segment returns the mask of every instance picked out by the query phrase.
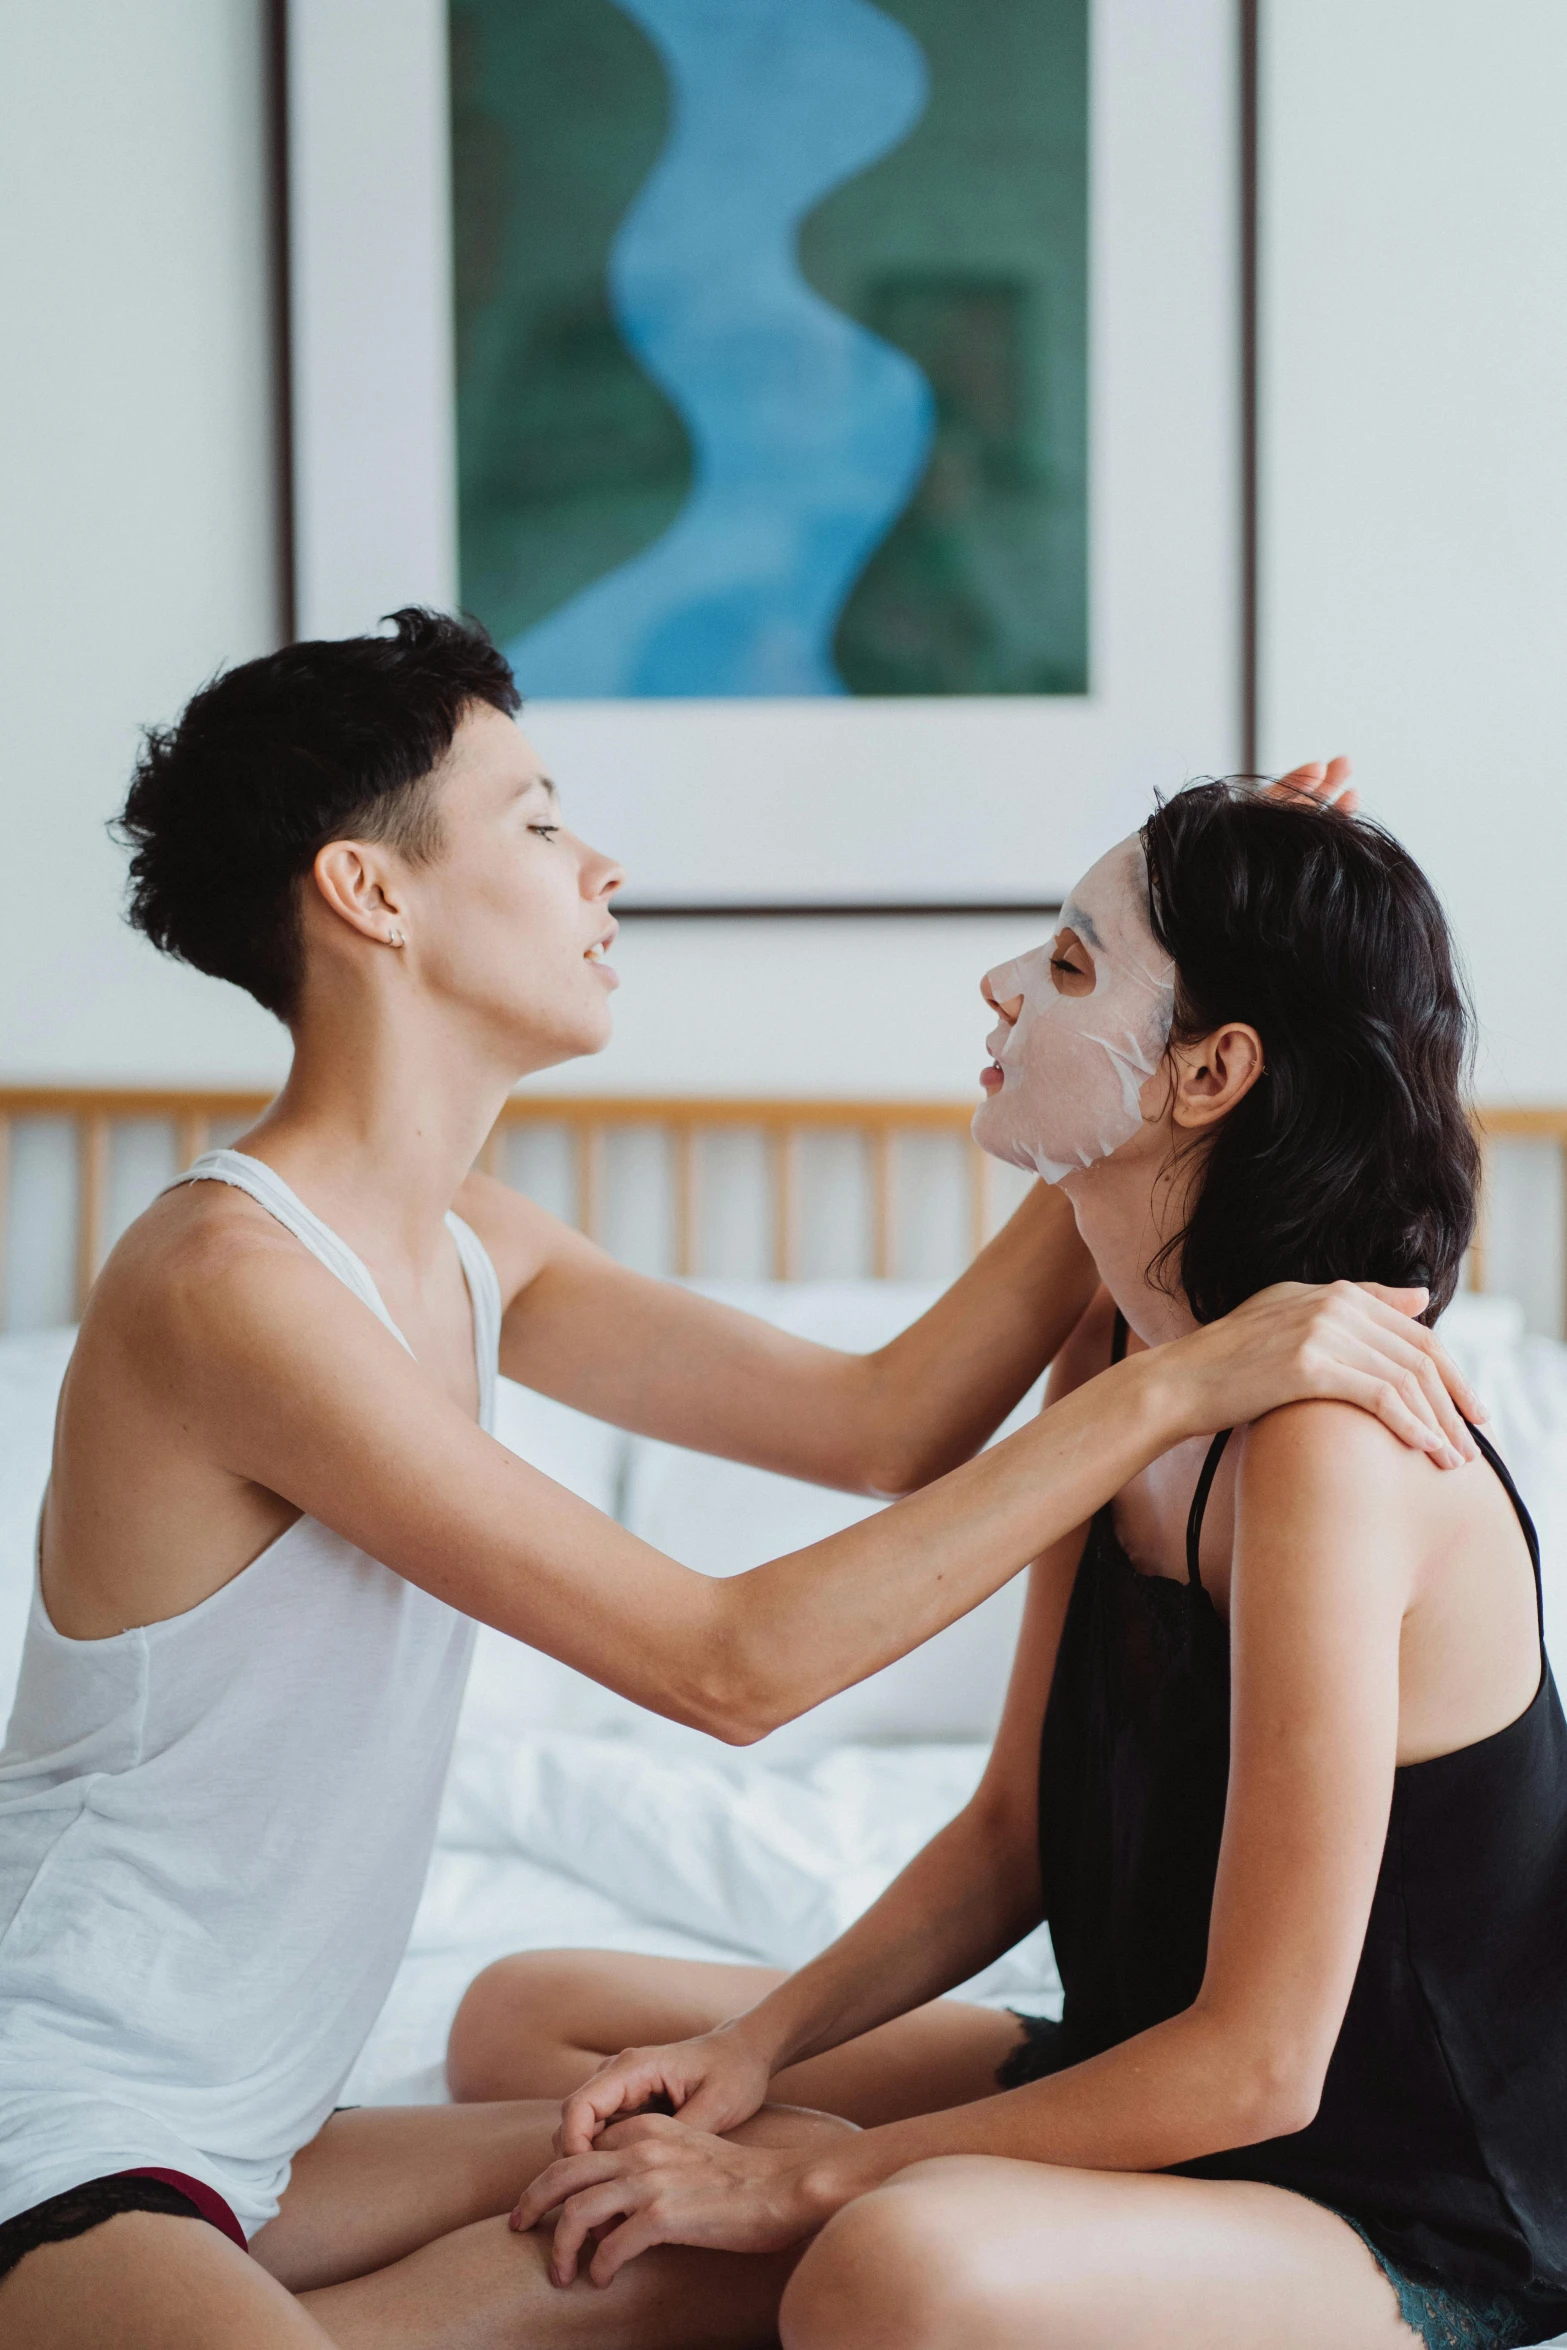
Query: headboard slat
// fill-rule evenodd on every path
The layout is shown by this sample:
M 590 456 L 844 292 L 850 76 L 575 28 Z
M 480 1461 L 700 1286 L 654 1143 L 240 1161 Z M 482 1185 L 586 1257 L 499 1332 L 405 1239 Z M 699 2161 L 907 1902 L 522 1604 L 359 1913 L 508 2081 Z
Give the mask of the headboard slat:
M 666 1134 L 672 1175 L 673 1267 L 685 1274 L 705 1270 L 704 1230 L 713 1202 L 698 1145 L 703 1134 L 749 1130 L 765 1144 L 769 1175 L 767 1261 L 776 1278 L 797 1279 L 802 1269 L 802 1149 L 810 1136 L 857 1135 L 870 1178 L 871 1264 L 879 1276 L 899 1271 L 899 1136 L 944 1133 L 966 1139 L 973 1105 L 954 1101 L 854 1101 L 836 1098 L 641 1096 L 522 1092 L 509 1098 L 479 1157 L 481 1167 L 504 1176 L 508 1134 L 532 1126 L 565 1132 L 572 1158 L 571 1190 L 577 1226 L 597 1238 L 609 1212 L 606 1149 L 609 1130 L 656 1129 Z M 73 1138 L 77 1176 L 73 1283 L 78 1311 L 100 1266 L 108 1237 L 115 1128 L 131 1122 L 167 1120 L 181 1170 L 206 1150 L 211 1132 L 240 1130 L 267 1105 L 265 1091 L 239 1088 L 96 1088 L 25 1085 L 0 1088 L 0 1296 L 4 1296 L 4 1251 L 18 1214 L 16 1128 L 27 1120 L 65 1121 Z M 1475 1113 L 1476 1130 L 1489 1163 L 1499 1142 L 1551 1144 L 1567 1235 L 1567 1106 L 1483 1107 Z M 997 1220 L 1001 1168 L 966 1143 L 962 1216 L 968 1247 L 977 1254 Z M 1467 1269 L 1471 1286 L 1483 1289 L 1494 1272 L 1496 1235 L 1483 1214 Z

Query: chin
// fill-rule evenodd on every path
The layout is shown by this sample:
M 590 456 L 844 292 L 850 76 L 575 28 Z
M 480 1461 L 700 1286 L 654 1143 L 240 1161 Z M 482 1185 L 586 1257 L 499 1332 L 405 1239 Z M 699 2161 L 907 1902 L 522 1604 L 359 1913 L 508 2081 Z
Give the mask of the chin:
M 1018 1154 L 1016 1145 L 1008 1130 L 1010 1121 L 1001 1106 L 1004 1099 L 1004 1091 L 984 1096 L 971 1119 L 971 1134 L 974 1141 L 987 1155 L 1010 1164 L 1027 1167 L 1030 1163 Z
M 539 1006 L 530 1007 L 531 1015 L 513 1006 L 497 1026 L 504 1039 L 501 1049 L 521 1077 L 601 1053 L 611 1040 L 613 1029 L 607 1005 L 572 1007 L 565 1016 L 541 1017 Z

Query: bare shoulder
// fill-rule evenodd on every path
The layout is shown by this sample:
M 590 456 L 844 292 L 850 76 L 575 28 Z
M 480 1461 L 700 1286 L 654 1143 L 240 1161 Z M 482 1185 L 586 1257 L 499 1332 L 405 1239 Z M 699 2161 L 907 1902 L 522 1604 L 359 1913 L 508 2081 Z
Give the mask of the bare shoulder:
M 207 1378 L 218 1362 L 233 1360 L 263 1328 L 279 1332 L 308 1323 L 332 1328 L 351 1299 L 339 1280 L 255 1200 L 233 1186 L 203 1181 L 166 1192 L 130 1226 L 108 1258 L 89 1299 L 77 1348 L 77 1362 L 85 1372 L 102 1363 L 122 1372 L 146 1371 L 164 1395 L 184 1378 Z
M 1237 1499 L 1255 1521 L 1260 1514 L 1290 1519 L 1319 1506 L 1341 1507 L 1376 1516 L 1390 1509 L 1416 1524 L 1467 1471 L 1439 1471 L 1426 1455 L 1407 1446 L 1370 1413 L 1338 1400 L 1309 1399 L 1282 1406 L 1241 1430 L 1237 1456 Z
M 1355 1405 L 1337 1400 L 1316 1398 L 1286 1404 L 1258 1419 L 1243 1432 L 1244 1456 L 1256 1474 L 1314 1478 L 1353 1479 L 1384 1476 L 1407 1464 L 1434 1480 L 1442 1475 L 1425 1456 L 1404 1445 L 1380 1420 Z
M 1238 1501 L 1255 1526 L 1261 1519 L 1299 1527 L 1324 1517 L 1393 1535 L 1399 1549 L 1425 1555 L 1473 1535 L 1481 1539 L 1516 1527 L 1516 1516 L 1500 1480 L 1484 1457 L 1454 1469 L 1439 1469 L 1427 1455 L 1406 1445 L 1370 1413 L 1342 1401 L 1315 1399 L 1289 1404 L 1261 1418 L 1244 1432 L 1238 1467 Z
M 83 1327 L 83 1341 L 114 1334 L 135 1346 L 166 1345 L 182 1332 L 194 1333 L 220 1315 L 238 1280 L 257 1271 L 271 1272 L 291 1262 L 313 1263 L 299 1242 L 250 1196 L 230 1185 L 202 1181 L 165 1191 L 127 1230 L 107 1259 L 94 1287 Z

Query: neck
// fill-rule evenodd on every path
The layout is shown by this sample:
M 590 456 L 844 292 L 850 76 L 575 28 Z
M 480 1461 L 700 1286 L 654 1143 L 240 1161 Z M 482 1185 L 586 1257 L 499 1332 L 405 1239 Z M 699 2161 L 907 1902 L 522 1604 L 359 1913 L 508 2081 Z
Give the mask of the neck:
M 371 991 L 354 1001 L 330 1000 L 311 1005 L 294 1027 L 294 1057 L 287 1084 L 240 1146 L 273 1166 L 310 1205 L 370 1259 L 424 1266 L 440 1244 L 443 1221 L 521 1070 L 498 1053 L 492 1041 L 456 1030 L 419 999 L 390 1000 L 389 992 Z
M 1064 1179 L 1061 1187 L 1071 1199 L 1081 1236 L 1093 1256 L 1103 1282 L 1129 1326 L 1150 1347 L 1187 1335 L 1197 1326 L 1180 1288 L 1166 1288 L 1172 1274 L 1158 1262 L 1164 1244 L 1184 1223 L 1202 1169 L 1199 1156 L 1172 1161 L 1167 1140 L 1150 1131 L 1147 1141 L 1158 1149 L 1120 1152 Z

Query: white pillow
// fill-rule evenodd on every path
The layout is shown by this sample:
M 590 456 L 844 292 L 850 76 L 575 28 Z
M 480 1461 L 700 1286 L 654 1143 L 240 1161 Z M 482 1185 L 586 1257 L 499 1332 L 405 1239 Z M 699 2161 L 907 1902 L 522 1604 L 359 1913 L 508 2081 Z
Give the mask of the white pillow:
M 816 1541 L 868 1516 L 881 1505 L 651 1440 L 626 1437 L 528 1394 L 529 1422 L 515 1416 L 497 1431 L 520 1454 L 617 1516 L 640 1537 L 701 1572 L 723 1576 Z M 1015 1641 L 1024 1588 L 1021 1579 L 927 1646 L 759 1743 L 756 1753 L 776 1764 L 802 1761 L 845 1741 L 986 1739 L 993 1734 Z M 460 1736 L 514 1736 L 532 1730 L 629 1737 L 646 1747 L 710 1758 L 720 1749 L 704 1734 L 664 1720 L 537 1652 L 485 1628 L 480 1634 Z M 819 1342 L 862 1353 L 884 1343 L 935 1302 L 939 1284 L 843 1281 L 816 1283 L 691 1283 L 693 1288 Z M 622 1478 L 617 1504 L 605 1502 L 602 1487 L 575 1482 L 564 1452 L 556 1459 L 535 1448 L 540 1435 L 562 1444 L 568 1435 L 583 1460 L 600 1461 L 604 1446 L 618 1446 Z M 1011 1427 L 1037 1411 L 1037 1391 L 1014 1413 Z
M 34 1579 L 37 1518 L 49 1474 L 58 1394 L 76 1337 L 72 1327 L 16 1334 L 0 1338 L 0 1725 L 9 1714 L 24 1641 Z
M 646 1540 L 702 1573 L 723 1577 L 815 1542 L 873 1515 L 882 1504 L 646 1440 L 633 1443 L 623 1522 Z M 1024 1599 L 1024 1578 L 1020 1577 L 935 1639 L 758 1743 L 754 1754 L 775 1764 L 796 1765 L 843 1743 L 991 1739 L 999 1717 Z M 942 1292 L 937 1284 L 848 1281 L 693 1285 L 806 1338 L 859 1353 L 880 1346 L 924 1312 Z M 661 1750 L 713 1751 L 701 1735 L 653 1717 L 637 1732 L 644 1742 Z M 1037 1388 L 1018 1407 L 1005 1426 L 1019 1426 L 1039 1409 Z

